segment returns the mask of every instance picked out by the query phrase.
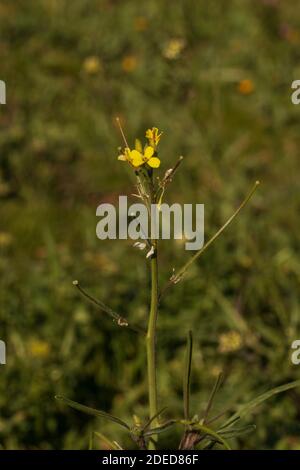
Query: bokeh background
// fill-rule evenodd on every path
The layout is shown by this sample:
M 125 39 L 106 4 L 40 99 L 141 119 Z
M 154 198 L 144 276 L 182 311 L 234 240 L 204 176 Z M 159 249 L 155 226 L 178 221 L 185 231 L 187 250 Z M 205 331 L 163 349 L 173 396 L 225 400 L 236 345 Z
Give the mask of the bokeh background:
M 7 104 L 0 107 L 0 338 L 7 343 L 7 364 L 0 367 L 0 442 L 2 449 L 86 449 L 91 430 L 99 430 L 131 447 L 119 428 L 64 407 L 54 399 L 55 393 L 118 415 L 128 421 L 135 414 L 144 418 L 148 409 L 145 382 L 145 355 L 142 341 L 129 331 L 120 330 L 81 296 L 71 283 L 75 278 L 95 296 L 142 325 L 147 318 L 149 275 L 143 252 L 133 249 L 131 241 L 100 242 L 96 237 L 96 207 L 102 202 L 116 202 L 119 194 L 132 194 L 134 179 L 129 167 L 116 159 L 121 139 L 114 118 L 120 116 L 130 143 L 153 125 L 165 131 L 160 148 L 162 173 L 173 165 L 180 154 L 186 157 L 168 194 L 168 201 L 205 203 L 206 215 L 206 238 L 214 232 L 236 208 L 257 178 L 263 182 L 247 209 L 191 269 L 188 276 L 167 295 L 161 309 L 158 328 L 159 405 L 168 407 L 166 416 L 173 417 L 182 414 L 182 376 L 186 332 L 193 329 L 195 344 L 192 384 L 192 411 L 201 414 L 218 373 L 223 370 L 227 378 L 215 401 L 215 412 L 234 407 L 277 385 L 299 378 L 300 368 L 291 364 L 291 342 L 299 337 L 299 206 L 299 108 L 291 103 L 291 82 L 300 78 L 300 11 L 295 2 L 286 0 L 176 0 L 121 1 L 113 0 L 0 0 L 0 33 L 1 79 L 7 83 Z M 274 397 L 259 408 L 245 422 L 255 422 L 258 430 L 232 443 L 236 449 L 300 449 L 300 389 Z M 163 242 L 161 252 L 161 283 L 190 255 L 179 242 Z M 180 436 L 174 431 L 165 434 L 161 446 L 174 449 Z

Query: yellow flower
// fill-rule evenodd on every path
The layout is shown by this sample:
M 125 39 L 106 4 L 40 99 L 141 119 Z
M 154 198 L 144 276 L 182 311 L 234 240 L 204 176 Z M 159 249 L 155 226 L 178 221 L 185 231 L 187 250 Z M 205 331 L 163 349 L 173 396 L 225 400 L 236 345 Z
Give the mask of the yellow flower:
M 0 247 L 5 247 L 9 246 L 12 242 L 13 238 L 11 234 L 7 232 L 0 232 Z
M 91 75 L 97 74 L 100 71 L 102 67 L 102 65 L 98 57 L 94 56 L 90 56 L 85 59 L 83 63 L 83 67 L 85 71 L 86 72 Z
M 135 70 L 137 66 L 137 59 L 136 57 L 132 55 L 127 55 L 129 56 L 125 56 L 122 61 L 122 68 L 125 72 L 129 73 Z
M 242 346 L 242 338 L 241 336 L 238 332 L 234 331 L 229 331 L 229 332 L 221 334 L 219 338 L 219 348 L 218 348 L 221 353 L 225 353 L 232 352 L 239 350 Z
M 124 161 L 128 161 L 133 167 L 138 168 L 146 163 L 152 168 L 158 168 L 160 165 L 160 161 L 158 157 L 154 156 L 154 148 L 151 146 L 147 146 L 143 153 L 135 149 L 131 150 L 127 147 L 124 152 L 124 154 L 119 155 L 118 160 Z
M 150 145 L 155 148 L 158 144 L 159 143 L 162 132 L 160 133 L 158 132 L 158 128 L 154 127 L 151 128 L 153 129 L 148 129 L 145 134 L 147 139 L 148 139 Z
M 49 356 L 50 352 L 50 346 L 48 342 L 42 340 L 36 339 L 31 339 L 29 342 L 28 347 L 29 353 L 32 357 L 37 358 L 45 358 Z
M 173 38 L 168 41 L 165 45 L 163 49 L 163 56 L 170 60 L 174 60 L 178 58 L 185 46 L 185 40 L 182 38 Z
M 254 90 L 254 85 L 251 79 L 243 79 L 245 80 L 241 80 L 238 85 L 238 90 L 240 94 L 247 95 L 251 94 Z

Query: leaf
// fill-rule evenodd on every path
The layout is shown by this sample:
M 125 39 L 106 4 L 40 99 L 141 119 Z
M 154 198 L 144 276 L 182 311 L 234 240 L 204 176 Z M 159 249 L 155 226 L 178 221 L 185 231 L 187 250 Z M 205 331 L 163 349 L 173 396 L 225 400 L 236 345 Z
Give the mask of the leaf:
M 199 431 L 206 435 L 213 437 L 215 441 L 222 444 L 227 450 L 231 450 L 230 446 L 224 438 L 217 432 L 206 426 L 199 423 L 194 423 L 188 420 L 173 419 L 168 421 L 158 428 L 154 428 L 150 430 L 144 434 L 145 437 L 150 436 L 153 434 L 158 434 L 166 430 L 173 425 L 178 424 L 186 426 L 191 426 L 191 430 Z
M 214 398 L 220 387 L 222 383 L 223 378 L 223 374 L 221 372 L 218 376 L 213 388 L 210 396 L 208 402 L 204 415 L 203 421 L 204 423 L 206 422 L 213 403 Z
M 125 428 L 129 430 L 130 428 L 126 423 L 117 417 L 114 416 L 105 412 L 80 404 L 79 403 L 64 397 L 60 396 L 56 396 L 55 398 L 60 401 L 73 408 L 84 413 L 94 416 L 98 418 L 103 418 L 116 423 Z
M 268 399 L 275 395 L 294 388 L 300 386 L 300 379 L 292 382 L 276 387 L 268 391 L 254 399 L 247 404 L 241 406 L 237 412 L 235 413 L 221 426 L 220 431 L 227 427 L 231 426 L 237 421 L 247 414 L 253 409 Z
M 149 426 L 150 426 L 153 421 L 163 413 L 164 413 L 167 408 L 168 407 L 165 407 L 160 410 L 146 422 L 142 429 L 143 429 L 144 432 Z
M 143 436 L 148 437 L 155 434 L 159 434 L 167 430 L 172 426 L 179 423 L 181 421 L 179 420 L 170 420 L 158 427 L 153 428 L 145 432 Z
M 253 424 L 248 425 L 243 427 L 228 429 L 223 431 L 219 431 L 219 433 L 227 439 L 231 439 L 234 438 L 250 433 L 256 429 L 256 426 Z
M 192 356 L 193 340 L 192 333 L 190 330 L 188 333 L 187 343 L 186 356 L 184 376 L 183 383 L 183 391 L 184 411 L 184 415 L 185 419 L 189 419 L 190 411 L 190 380 L 191 370 Z
M 225 439 L 217 432 L 206 426 L 199 423 L 195 424 L 193 424 L 192 427 L 193 430 L 201 431 L 202 433 L 212 437 L 218 442 L 222 444 L 227 450 L 231 450 L 230 446 L 229 445 Z

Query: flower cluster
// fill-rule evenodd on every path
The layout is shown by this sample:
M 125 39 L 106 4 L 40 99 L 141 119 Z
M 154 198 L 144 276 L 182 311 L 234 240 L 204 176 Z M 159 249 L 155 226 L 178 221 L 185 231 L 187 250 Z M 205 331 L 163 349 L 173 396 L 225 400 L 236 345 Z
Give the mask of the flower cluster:
M 148 142 L 143 149 L 141 142 L 136 139 L 135 148 L 131 150 L 127 145 L 122 154 L 118 156 L 118 160 L 125 161 L 129 162 L 134 168 L 138 168 L 146 164 L 151 168 L 158 168 L 160 165 L 160 160 L 157 155 L 157 151 L 156 148 L 160 140 L 162 133 L 159 133 L 157 128 L 153 127 L 152 129 L 148 129 L 145 135 L 148 141 Z

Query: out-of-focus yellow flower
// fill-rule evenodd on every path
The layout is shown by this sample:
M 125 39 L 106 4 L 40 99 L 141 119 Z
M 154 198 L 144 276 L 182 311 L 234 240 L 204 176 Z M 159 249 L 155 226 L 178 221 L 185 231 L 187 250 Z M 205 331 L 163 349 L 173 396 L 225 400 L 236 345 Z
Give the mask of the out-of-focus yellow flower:
M 182 38 L 173 38 L 168 41 L 165 45 L 163 49 L 163 56 L 170 60 L 174 60 L 178 58 L 185 46 L 185 40 Z
M 219 338 L 219 349 L 218 347 L 219 352 L 224 353 L 233 352 L 239 350 L 242 346 L 242 339 L 241 334 L 235 331 L 229 331 L 229 332 L 221 334 Z
M 94 75 L 98 73 L 102 68 L 102 64 L 100 60 L 97 56 L 90 56 L 85 59 L 83 63 L 83 68 L 85 72 L 91 75 Z
M 142 16 L 139 16 L 135 18 L 134 23 L 134 27 L 136 31 L 140 32 L 144 31 L 148 29 L 148 22 L 147 18 L 146 18 Z
M 128 55 L 122 58 L 122 68 L 125 72 L 129 73 L 135 70 L 137 66 L 138 62 L 137 57 L 133 55 Z
M 238 91 L 240 94 L 247 95 L 251 94 L 254 90 L 254 84 L 252 80 L 250 79 L 244 79 L 240 81 L 238 85 Z
M 160 161 L 158 157 L 154 156 L 154 148 L 151 146 L 147 146 L 144 151 L 144 153 L 140 152 L 136 149 L 132 150 L 125 148 L 124 154 L 118 155 L 118 159 L 122 161 L 128 161 L 132 166 L 136 168 L 141 166 L 146 163 L 152 168 L 158 168 L 160 165 Z
M 31 356 L 35 358 L 39 358 L 43 359 L 48 357 L 50 353 L 50 346 L 48 342 L 42 340 L 36 339 L 31 339 L 28 344 L 28 351 Z
M 152 146 L 154 149 L 157 146 L 160 140 L 162 133 L 161 131 L 159 134 L 158 128 L 154 127 L 151 127 L 153 128 L 147 130 L 145 135 L 149 142 L 150 146 Z
M 12 239 L 13 239 L 12 235 L 7 232 L 0 232 L 0 247 L 6 247 L 10 245 L 12 243 Z

